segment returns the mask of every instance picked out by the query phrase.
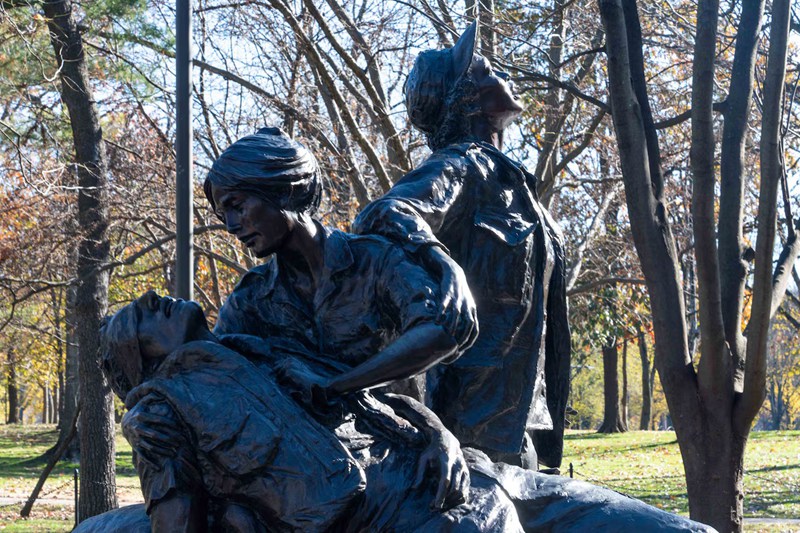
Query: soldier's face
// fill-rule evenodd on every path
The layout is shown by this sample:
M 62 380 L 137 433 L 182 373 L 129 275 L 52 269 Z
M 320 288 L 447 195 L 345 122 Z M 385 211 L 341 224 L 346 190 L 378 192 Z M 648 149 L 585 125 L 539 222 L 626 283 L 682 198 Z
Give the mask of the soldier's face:
M 503 72 L 494 71 L 490 62 L 482 56 L 475 54 L 471 68 L 473 78 L 478 87 L 479 95 L 479 101 L 482 113 L 488 118 L 494 129 L 498 131 L 503 129 L 522 112 L 523 108 L 520 102 L 514 95 L 510 85 L 506 80 L 507 76 Z
M 153 291 L 149 291 L 136 301 L 136 310 L 138 317 L 138 323 L 137 332 L 141 354 L 144 359 L 158 359 L 166 356 L 186 342 L 202 338 L 202 333 L 207 332 L 208 328 L 202 308 L 195 302 L 174 299 L 170 297 L 162 297 Z
M 228 232 L 235 235 L 243 244 L 252 250 L 257 257 L 264 257 L 281 250 L 289 239 L 294 228 L 294 220 L 283 211 L 273 204 L 246 192 L 212 186 L 211 192 L 218 215 L 225 223 Z

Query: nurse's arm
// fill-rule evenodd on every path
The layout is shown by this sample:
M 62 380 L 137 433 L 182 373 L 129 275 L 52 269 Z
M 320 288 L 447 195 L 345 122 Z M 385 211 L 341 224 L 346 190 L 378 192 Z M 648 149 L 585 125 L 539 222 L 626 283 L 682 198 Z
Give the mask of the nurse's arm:
M 365 362 L 344 373 L 329 379 L 324 387 L 326 396 L 332 397 L 378 386 L 408 378 L 423 372 L 434 365 L 454 354 L 458 348 L 458 343 L 442 326 L 431 323 L 424 323 L 411 328 L 380 352 Z

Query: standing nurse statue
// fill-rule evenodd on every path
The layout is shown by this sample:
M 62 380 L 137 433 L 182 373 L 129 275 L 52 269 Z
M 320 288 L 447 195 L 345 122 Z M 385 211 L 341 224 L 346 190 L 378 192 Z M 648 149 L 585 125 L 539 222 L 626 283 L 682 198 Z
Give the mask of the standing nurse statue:
M 394 241 L 439 276 L 442 294 L 450 295 L 448 316 L 464 316 L 475 311 L 468 290 L 462 290 L 464 275 L 477 307 L 479 331 L 475 344 L 454 363 L 438 366 L 427 373 L 427 402 L 463 445 L 479 448 L 495 460 L 534 469 L 540 464 L 558 468 L 562 458 L 564 419 L 568 391 L 570 347 L 565 289 L 562 238 L 554 221 L 537 200 L 535 176 L 501 152 L 503 129 L 523 111 L 503 73 L 494 70 L 488 60 L 475 52 L 478 25 L 474 22 L 451 49 L 421 52 L 406 82 L 405 95 L 410 121 L 425 134 L 433 155 L 395 184 L 386 195 L 368 205 L 355 221 L 354 232 L 380 234 Z

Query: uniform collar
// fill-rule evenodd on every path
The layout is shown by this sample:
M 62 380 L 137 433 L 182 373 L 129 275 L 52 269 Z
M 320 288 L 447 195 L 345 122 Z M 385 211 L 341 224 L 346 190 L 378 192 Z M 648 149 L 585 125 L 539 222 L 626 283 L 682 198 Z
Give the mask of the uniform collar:
M 535 175 L 528 171 L 524 165 L 511 159 L 504 153 L 490 143 L 482 141 L 475 144 L 480 148 L 487 151 L 501 163 L 512 171 L 511 174 L 527 184 L 534 198 L 538 201 L 537 185 L 538 181 Z
M 347 235 L 343 232 L 326 226 L 321 226 L 324 233 L 323 269 L 326 275 L 329 276 L 348 269 L 354 262 L 353 256 Z M 261 291 L 262 297 L 270 294 L 274 289 L 279 273 L 279 264 L 274 254 L 265 263 L 254 268 L 246 274 L 242 281 L 246 284 L 249 277 L 255 275 L 261 278 L 263 283 Z
M 324 267 L 327 273 L 332 274 L 340 272 L 349 268 L 354 262 L 353 256 L 348 237 L 344 232 L 328 227 L 323 227 L 325 237 L 324 248 Z

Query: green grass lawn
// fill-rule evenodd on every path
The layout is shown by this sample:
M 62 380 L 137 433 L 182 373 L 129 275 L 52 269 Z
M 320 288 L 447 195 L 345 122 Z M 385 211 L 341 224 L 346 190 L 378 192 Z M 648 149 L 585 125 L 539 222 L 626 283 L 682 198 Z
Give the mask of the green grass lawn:
M 674 432 L 635 431 L 622 434 L 602 435 L 587 431 L 575 432 L 569 431 L 565 445 L 565 457 L 562 470 L 567 474 L 571 461 L 577 479 L 584 479 L 619 491 L 671 512 L 688 515 L 688 505 L 682 463 Z M 756 432 L 751 435 L 745 455 L 745 517 L 800 518 L 800 431 L 782 431 L 778 432 Z
M 4 501 L 0 505 L 0 532 L 52 532 L 71 531 L 74 518 L 74 505 L 73 472 L 79 465 L 62 461 L 57 464 L 44 486 L 40 496 L 66 501 L 70 503 L 37 503 L 33 508 L 30 519 L 20 519 L 19 512 L 23 503 L 27 499 L 46 463 L 38 458 L 55 443 L 57 432 L 53 426 L 39 425 L 1 425 L 0 430 L 0 497 Z M 138 478 L 132 465 L 130 446 L 118 431 L 116 442 L 117 492 L 121 503 L 142 501 Z M 11 498 L 12 503 L 4 503 Z
M 564 475 L 568 475 L 569 463 L 573 464 L 575 477 L 602 485 L 641 499 L 666 510 L 686 515 L 688 510 L 681 460 L 674 432 L 634 432 L 612 435 L 569 431 L 565 445 Z M 53 426 L 0 426 L 0 498 L 11 498 L 14 504 L 0 504 L 0 532 L 51 532 L 70 531 L 74 519 L 72 477 L 76 464 L 59 463 L 41 491 L 48 497 L 68 501 L 35 505 L 31 520 L 19 519 L 19 510 L 35 484 L 45 463 L 36 459 L 53 444 L 57 435 Z M 755 432 L 749 441 L 745 462 L 745 516 L 750 517 L 800 518 L 800 431 Z M 130 448 L 123 438 L 117 437 L 117 482 L 120 501 L 126 503 L 141 501 L 138 480 L 132 467 Z M 750 531 L 789 531 L 785 528 L 747 527 Z

